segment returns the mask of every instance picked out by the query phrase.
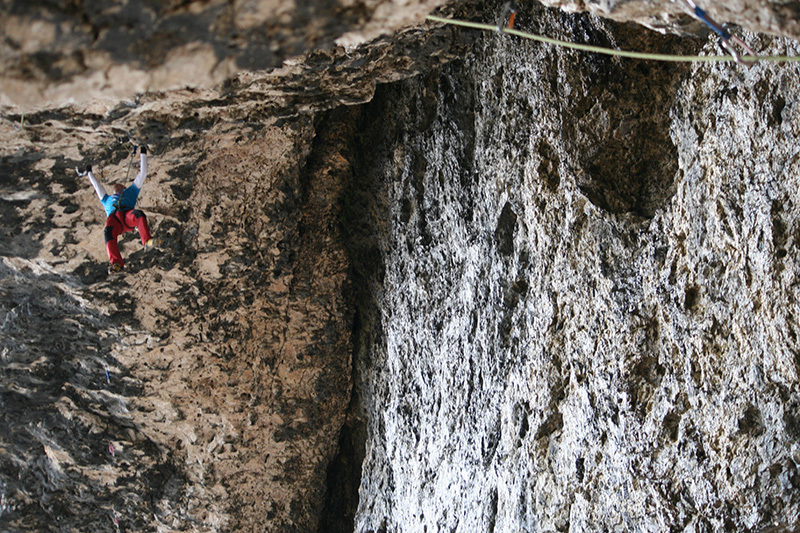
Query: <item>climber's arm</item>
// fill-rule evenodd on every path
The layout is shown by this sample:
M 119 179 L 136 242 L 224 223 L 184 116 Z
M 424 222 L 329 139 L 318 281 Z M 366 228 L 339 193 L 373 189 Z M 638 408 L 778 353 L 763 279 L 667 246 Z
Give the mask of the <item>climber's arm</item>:
M 107 194 L 102 184 L 98 182 L 96 178 L 92 172 L 91 166 L 88 166 L 86 172 L 93 187 L 100 201 L 102 201 Z
M 133 183 L 138 189 L 141 189 L 144 183 L 147 173 L 148 169 L 148 165 L 147 150 L 146 146 L 142 146 L 140 153 L 140 170 Z

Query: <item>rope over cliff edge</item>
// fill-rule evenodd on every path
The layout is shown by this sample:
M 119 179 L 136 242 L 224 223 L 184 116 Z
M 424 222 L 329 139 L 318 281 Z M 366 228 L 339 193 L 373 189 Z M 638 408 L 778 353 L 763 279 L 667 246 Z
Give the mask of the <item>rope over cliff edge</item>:
M 571 49 L 633 59 L 672 62 L 733 62 L 752 63 L 763 61 L 782 63 L 791 62 L 800 62 L 800 56 L 773 56 L 751 55 L 735 57 L 726 55 L 679 55 L 629 51 L 571 42 L 534 34 L 511 28 L 488 24 L 446 18 L 429 15 L 426 20 L 441 23 L 475 29 L 500 32 L 539 42 Z

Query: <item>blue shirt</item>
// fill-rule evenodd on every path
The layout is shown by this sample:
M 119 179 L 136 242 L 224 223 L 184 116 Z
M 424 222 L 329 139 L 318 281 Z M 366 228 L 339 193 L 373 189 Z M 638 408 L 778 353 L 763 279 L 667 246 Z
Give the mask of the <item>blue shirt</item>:
M 120 194 L 116 194 L 110 195 L 106 194 L 101 201 L 104 207 L 107 217 L 110 216 L 120 209 L 133 209 L 136 204 L 140 190 L 135 185 L 131 185 Z

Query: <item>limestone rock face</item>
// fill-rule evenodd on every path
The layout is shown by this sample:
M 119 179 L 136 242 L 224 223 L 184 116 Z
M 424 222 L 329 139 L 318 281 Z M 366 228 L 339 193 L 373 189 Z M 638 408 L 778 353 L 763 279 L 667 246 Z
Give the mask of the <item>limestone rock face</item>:
M 3 0 L 0 4 L 0 32 L 5 36 L 0 45 L 0 105 L 38 106 L 88 102 L 100 97 L 113 101 L 133 98 L 140 92 L 185 88 L 211 88 L 238 73 L 256 71 L 280 66 L 285 60 L 316 49 L 328 50 L 335 45 L 351 47 L 423 21 L 426 14 L 444 2 L 440 0 L 422 0 L 411 2 L 388 0 L 314 2 L 305 0 L 203 0 L 153 2 L 145 0 L 112 0 L 86 3 Z
M 0 218 L 2 225 L 0 256 L 0 352 L 2 417 L 0 421 L 0 529 L 50 531 L 328 531 L 354 519 L 327 505 L 328 469 L 338 452 L 352 397 L 354 308 L 350 288 L 350 263 L 341 230 L 344 191 L 350 178 L 361 108 L 341 104 L 369 100 L 378 81 L 411 75 L 463 54 L 467 42 L 449 29 L 409 30 L 352 51 L 319 52 L 297 64 L 267 73 L 247 73 L 230 80 L 223 89 L 148 93 L 118 105 L 67 106 L 35 113 L 6 113 L 0 123 Z M 134 179 L 140 158 L 131 156 L 132 142 L 149 144 L 149 172 L 137 206 L 147 214 L 154 234 L 165 240 L 162 251 L 144 251 L 134 232 L 120 238 L 126 271 L 107 279 L 103 229 L 105 214 L 87 178 L 76 175 L 75 167 L 90 163 L 105 188 Z
M 793 531 L 800 520 L 800 364 L 797 317 L 800 165 L 800 68 L 789 65 L 683 65 L 636 62 L 566 51 L 501 35 L 433 26 L 408 27 L 440 2 L 2 2 L 0 160 L 0 529 L 50 531 Z M 671 53 L 719 53 L 713 40 L 673 35 L 700 29 L 678 2 L 559 2 L 562 7 L 661 28 L 669 37 L 632 25 L 520 3 L 517 26 L 563 39 Z M 89 162 L 104 185 L 130 180 L 139 168 L 131 143 L 150 145 L 150 171 L 138 204 L 165 245 L 161 251 L 143 251 L 134 233 L 121 238 L 126 272 L 107 278 L 102 210 L 87 180 L 73 170 Z M 797 36 L 794 3 L 761 1 L 707 6 L 715 18 L 740 24 L 743 38 L 761 53 L 799 54 L 797 42 L 748 31 Z M 484 22 L 497 19 L 501 4 L 452 4 L 445 13 Z
M 297 162 L 311 160 L 310 118 L 295 119 L 281 128 L 262 123 L 255 132 L 209 128 L 207 137 L 177 127 L 151 145 L 150 172 L 139 204 L 164 242 L 164 250 L 145 252 L 135 237 L 123 239 L 126 272 L 105 280 L 102 209 L 87 181 L 70 169 L 81 159 L 80 149 L 59 144 L 59 138 L 83 141 L 83 159 L 93 160 L 101 181 L 122 181 L 126 173 L 125 147 L 104 141 L 91 126 L 92 118 L 71 112 L 69 126 L 56 119 L 28 126 L 37 136 L 22 154 L 5 155 L 2 170 L 15 181 L 4 187 L 4 227 L 14 228 L 16 235 L 4 237 L 3 278 L 4 339 L 3 344 L 3 521 L 12 530 L 113 530 L 117 523 L 124 530 L 264 530 L 314 530 L 323 503 L 326 467 L 334 453 L 350 396 L 350 313 L 344 294 L 348 264 L 342 247 L 334 246 L 330 228 L 335 227 L 336 149 L 303 170 Z M 144 104 L 145 123 L 163 125 L 168 118 Z M 72 128 L 90 130 L 84 138 Z
M 83 104 L 100 98 L 113 104 L 123 99 L 132 99 L 141 92 L 191 88 L 211 88 L 237 74 L 274 68 L 311 50 L 328 50 L 337 45 L 348 49 L 404 28 L 421 24 L 428 13 L 447 3 L 443 0 L 331 0 L 323 2 L 303 0 L 200 0 L 155 2 L 144 0 L 111 0 L 90 3 L 1 0 L 0 32 L 5 36 L 0 45 L 0 104 L 32 107 Z M 542 4 L 571 11 L 585 11 L 619 21 L 633 21 L 663 32 L 708 32 L 690 14 L 690 10 L 683 0 L 627 0 L 623 1 L 543 0 Z M 795 2 L 771 0 L 738 0 L 726 2 L 710 2 L 703 7 L 720 22 L 736 23 L 751 31 L 794 37 L 800 36 L 800 9 Z M 489 5 L 485 15 L 493 19 L 499 12 L 499 6 Z M 522 10 L 537 3 L 519 2 Z
M 692 16 L 693 9 L 686 0 L 542 0 L 541 4 L 551 7 L 557 7 L 570 12 L 589 12 L 602 17 L 624 22 L 636 22 L 656 30 L 670 32 L 697 31 L 703 28 Z M 753 31 L 797 38 L 800 34 L 800 8 L 795 2 L 734 0 L 724 2 L 700 1 L 694 2 L 718 23 L 733 23 Z
M 792 66 L 670 66 L 581 55 L 492 35 L 479 42 L 468 57 L 429 75 L 381 89 L 369 106 L 386 119 L 369 131 L 385 148 L 365 165 L 365 182 L 383 184 L 376 193 L 384 276 L 374 279 L 375 314 L 369 359 L 363 358 L 360 385 L 369 419 L 356 531 L 722 531 L 765 530 L 794 531 L 800 519 L 800 444 L 796 418 L 800 400 L 797 320 L 800 156 L 795 140 L 800 132 L 800 69 Z M 633 42 L 627 28 L 535 10 L 531 27 L 567 38 L 585 31 L 596 41 Z M 689 41 L 653 38 L 645 44 L 663 52 L 688 52 Z M 764 49 L 799 51 L 795 42 L 761 39 Z

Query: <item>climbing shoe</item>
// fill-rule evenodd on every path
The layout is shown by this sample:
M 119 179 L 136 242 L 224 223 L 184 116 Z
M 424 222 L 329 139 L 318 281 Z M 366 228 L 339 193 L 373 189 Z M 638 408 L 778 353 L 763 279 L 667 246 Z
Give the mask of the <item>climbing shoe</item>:
M 108 269 L 108 273 L 109 275 L 120 272 L 123 270 L 123 266 L 120 264 L 116 263 L 112 263 L 109 267 Z
M 150 238 L 144 245 L 145 249 L 149 250 L 155 248 L 160 248 L 161 244 L 161 239 L 157 238 Z

